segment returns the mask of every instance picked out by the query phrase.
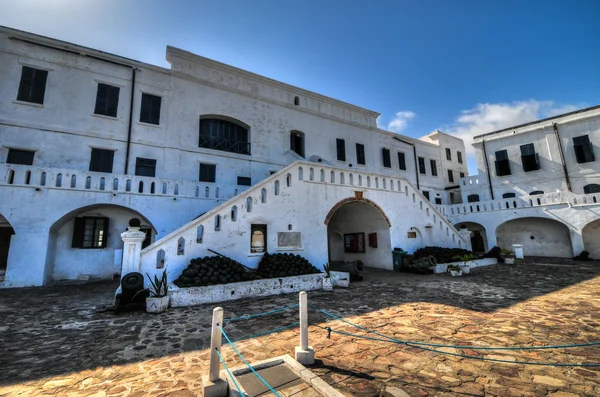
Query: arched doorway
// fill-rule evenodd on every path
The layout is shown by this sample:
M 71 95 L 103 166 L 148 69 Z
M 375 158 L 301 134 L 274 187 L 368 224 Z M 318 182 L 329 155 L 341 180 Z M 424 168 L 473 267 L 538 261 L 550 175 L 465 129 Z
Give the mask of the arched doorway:
M 0 282 L 4 281 L 5 276 L 8 265 L 8 258 L 10 247 L 11 238 L 15 233 L 9 221 L 5 217 L 0 214 Z
M 471 231 L 471 241 L 472 251 L 478 253 L 483 253 L 488 252 L 489 249 L 487 237 L 487 233 L 485 227 L 477 223 L 473 222 L 462 222 L 455 225 L 456 230 L 465 229 Z
M 147 233 L 147 237 L 143 245 L 149 245 L 156 235 L 156 230 L 148 219 L 135 210 L 123 206 L 104 204 L 98 204 L 78 208 L 66 214 L 56 221 L 50 228 L 49 247 L 46 265 L 46 279 L 56 281 L 70 280 L 105 279 L 111 279 L 120 272 L 123 244 L 120 234 L 126 230 L 130 219 L 137 218 L 141 220 L 141 229 Z
M 573 256 L 570 233 L 569 228 L 564 224 L 558 221 L 546 218 L 526 217 L 508 221 L 498 226 L 496 230 L 497 245 L 503 248 L 507 248 L 512 250 L 512 244 L 523 244 L 524 256 L 540 256 L 551 257 L 572 258 Z
M 332 208 L 325 221 L 328 233 L 328 246 L 329 262 L 362 260 L 366 266 L 387 269 L 393 269 L 391 250 L 390 224 L 388 218 L 374 202 L 364 199 L 346 199 Z
M 600 218 L 586 225 L 582 230 L 582 234 L 584 245 L 584 249 L 590 253 L 590 257 L 596 260 L 600 260 Z M 580 253 L 574 253 L 577 255 Z

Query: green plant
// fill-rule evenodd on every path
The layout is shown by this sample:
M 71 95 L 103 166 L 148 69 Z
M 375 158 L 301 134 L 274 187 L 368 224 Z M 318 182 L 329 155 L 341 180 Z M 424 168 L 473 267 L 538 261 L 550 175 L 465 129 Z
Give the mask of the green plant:
M 168 295 L 168 286 L 167 275 L 166 270 L 164 270 L 160 279 L 155 275 L 153 280 L 147 272 L 146 274 L 149 279 L 152 286 L 150 290 L 152 297 L 158 297 L 156 298 L 164 297 Z
M 326 274 L 325 278 L 329 278 L 331 277 L 331 273 L 330 266 L 329 264 L 325 264 L 323 267 L 323 269 Z
M 454 259 L 458 260 L 462 262 L 463 262 L 464 266 L 467 266 L 467 263 L 476 259 L 475 255 L 474 255 L 471 253 L 466 253 L 468 254 L 458 255 L 454 256 Z
M 510 255 L 514 253 L 510 250 L 505 248 L 502 248 L 500 254 L 503 257 L 509 256 Z
M 451 264 L 447 266 L 447 270 L 448 272 L 453 271 L 457 271 L 455 272 L 461 271 L 461 267 L 458 265 Z

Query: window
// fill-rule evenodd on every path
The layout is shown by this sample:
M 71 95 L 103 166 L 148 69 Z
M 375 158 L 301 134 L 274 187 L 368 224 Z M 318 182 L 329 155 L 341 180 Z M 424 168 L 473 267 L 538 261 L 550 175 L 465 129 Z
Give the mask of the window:
M 161 124 L 160 123 L 161 97 L 149 94 L 143 93 L 142 98 L 140 114 L 140 122 L 157 125 Z
M 17 100 L 32 103 L 43 104 L 44 102 L 45 91 L 48 71 L 31 68 L 23 65 Z
M 600 193 L 600 185 L 598 184 L 587 184 L 589 185 L 584 186 L 584 194 L 599 193 Z
M 215 182 L 216 178 L 216 165 L 214 164 L 210 164 L 200 163 L 199 177 L 199 181 L 204 182 Z
M 418 162 L 419 170 L 420 174 L 426 174 L 425 161 L 426 160 L 422 157 L 418 157 Z
M 424 197 L 429 200 L 430 200 L 430 195 L 429 191 L 424 191 L 422 192 Z
M 345 146 L 345 140 L 343 139 L 336 139 L 337 159 L 339 161 L 346 161 Z
M 514 193 L 504 193 L 502 196 L 502 198 L 512 198 L 516 197 L 516 194 Z
M 33 164 L 33 161 L 35 152 L 33 151 L 22 150 L 14 149 L 9 149 L 7 158 L 6 163 L 12 164 L 31 165 Z
M 365 233 L 352 233 L 350 234 L 344 234 L 344 248 L 346 253 L 365 253 Z
M 584 163 L 591 162 L 595 161 L 595 155 L 594 157 L 593 147 L 590 142 L 588 134 L 583 136 L 575 137 L 573 139 L 574 148 L 576 156 L 577 163 Z
M 534 192 L 530 192 L 529 195 L 542 195 L 545 193 L 542 191 L 532 191 Z
M 117 117 L 117 112 L 120 87 L 111 86 L 107 84 L 99 83 L 98 85 L 95 109 L 94 113 L 99 115 L 103 115 L 113 117 Z
M 452 159 L 451 154 L 451 150 L 450 148 L 446 148 L 445 150 L 446 154 L 446 159 L 449 161 L 453 160 Z
M 291 131 L 290 134 L 290 150 L 302 157 L 304 157 L 304 135 L 302 132 L 298 131 Z
M 442 204 L 442 199 L 440 198 L 435 198 L 435 204 L 440 205 Z
M 398 152 L 398 157 L 399 169 L 402 170 L 406 170 L 405 154 L 402 152 Z
M 471 203 L 472 202 L 479 202 L 480 200 L 480 198 L 478 194 L 472 194 L 467 197 L 467 201 Z
M 238 176 L 237 179 L 237 185 L 244 186 L 251 186 L 251 178 L 249 177 L 242 177 Z
M 92 148 L 90 164 L 89 171 L 112 173 L 114 155 L 114 151 L 110 150 Z
M 222 119 L 200 118 L 199 147 L 230 152 L 250 155 L 250 146 L 248 129 L 244 126 Z
M 453 183 L 454 182 L 454 178 L 453 171 L 451 170 L 447 170 L 448 174 L 448 178 L 449 182 Z
M 387 168 L 391 168 L 391 164 L 390 151 L 389 149 L 383 148 L 382 151 L 383 162 L 383 166 Z
M 296 96 L 294 98 L 294 104 L 295 106 L 299 106 L 300 102 L 299 98 L 300 97 Z
M 503 150 L 499 151 L 496 151 L 495 154 L 496 159 L 495 162 L 496 171 L 496 175 L 499 176 L 511 175 L 510 165 L 508 157 L 507 150 Z
M 74 225 L 72 243 L 72 248 L 104 248 L 107 246 L 108 234 L 108 229 L 109 219 L 104 217 L 80 217 L 74 219 Z
M 365 149 L 363 144 L 356 143 L 356 152 L 357 164 L 364 165 L 366 164 L 365 153 Z
M 436 176 L 438 175 L 437 171 L 437 167 L 436 160 L 430 160 L 431 172 L 432 176 Z
M 538 154 L 535 153 L 535 149 L 533 143 L 530 144 L 522 145 L 520 147 L 522 164 L 524 172 L 534 171 L 540 169 Z
M 462 165 L 463 161 L 462 156 L 462 152 L 458 151 L 457 152 L 457 157 L 458 163 L 461 163 Z
M 267 225 L 251 224 L 251 253 L 260 253 L 267 252 Z
M 137 157 L 136 160 L 135 175 L 151 177 L 155 177 L 156 161 L 155 159 L 151 159 L 141 158 Z
M 464 172 L 460 172 L 460 178 L 464 178 L 465 177 L 465 173 Z

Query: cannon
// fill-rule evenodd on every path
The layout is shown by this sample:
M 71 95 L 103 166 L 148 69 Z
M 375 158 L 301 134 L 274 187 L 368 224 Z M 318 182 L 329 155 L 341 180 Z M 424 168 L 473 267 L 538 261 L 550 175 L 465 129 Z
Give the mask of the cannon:
M 337 271 L 349 272 L 351 276 L 360 276 L 365 268 L 364 262 L 360 260 L 348 262 L 340 261 L 334 261 L 330 262 L 330 270 Z

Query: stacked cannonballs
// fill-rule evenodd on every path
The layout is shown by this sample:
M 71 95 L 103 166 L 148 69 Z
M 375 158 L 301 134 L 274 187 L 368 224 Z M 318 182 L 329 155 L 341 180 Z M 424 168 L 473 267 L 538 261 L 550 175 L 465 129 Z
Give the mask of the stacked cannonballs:
M 322 272 L 316 268 L 306 259 L 298 255 L 283 253 L 271 254 L 265 253 L 260 262 L 257 271 L 258 275 L 264 278 L 270 278 L 296 276 L 300 275 L 316 273 Z
M 254 280 L 259 278 L 254 273 L 244 268 L 240 263 L 228 258 L 217 256 L 208 256 L 196 258 L 191 260 L 187 268 L 183 271 L 181 276 L 173 283 L 179 287 L 185 287 L 202 286 Z

